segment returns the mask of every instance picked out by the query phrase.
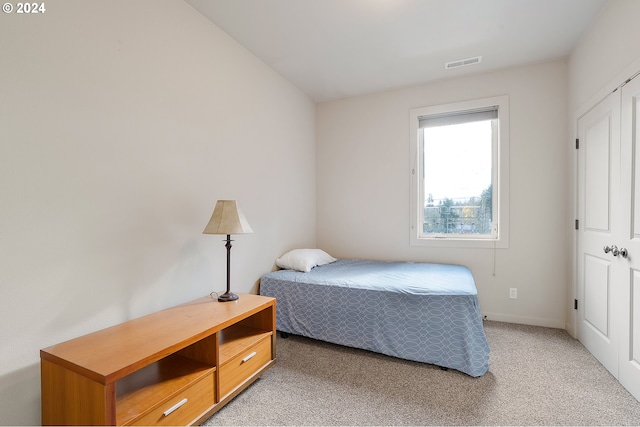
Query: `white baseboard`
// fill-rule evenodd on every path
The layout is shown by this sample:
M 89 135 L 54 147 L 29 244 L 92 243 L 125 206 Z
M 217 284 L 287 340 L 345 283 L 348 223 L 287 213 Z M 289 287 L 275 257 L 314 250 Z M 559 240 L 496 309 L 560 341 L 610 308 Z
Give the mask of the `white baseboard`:
M 577 339 L 578 339 L 577 334 L 576 328 L 572 322 L 566 322 L 565 324 L 565 328 L 564 328 L 569 334 L 572 338 Z
M 564 329 L 566 328 L 565 319 L 550 319 L 519 316 L 509 315 L 494 313 L 483 312 L 482 314 L 484 319 L 502 322 L 547 327 L 551 328 Z

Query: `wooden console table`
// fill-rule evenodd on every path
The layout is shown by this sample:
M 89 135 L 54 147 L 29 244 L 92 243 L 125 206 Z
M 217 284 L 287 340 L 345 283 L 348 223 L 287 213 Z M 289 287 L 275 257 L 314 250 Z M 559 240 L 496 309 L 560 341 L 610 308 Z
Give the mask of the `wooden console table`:
M 276 362 L 275 339 L 276 301 L 272 298 L 243 293 L 235 302 L 220 302 L 208 296 L 71 340 L 41 350 L 42 425 L 185 425 L 200 424 L 254 381 Z

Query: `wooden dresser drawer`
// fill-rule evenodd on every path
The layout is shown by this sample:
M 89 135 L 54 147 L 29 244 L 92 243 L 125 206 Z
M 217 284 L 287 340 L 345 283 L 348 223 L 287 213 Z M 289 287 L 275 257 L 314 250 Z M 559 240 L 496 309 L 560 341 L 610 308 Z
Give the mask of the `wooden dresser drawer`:
M 220 367 L 219 373 L 220 391 L 221 397 L 225 396 L 270 361 L 272 357 L 271 350 L 271 336 L 266 336 L 260 341 L 239 354 Z
M 215 401 L 214 396 L 214 376 L 213 371 L 206 376 L 173 397 L 166 400 L 159 405 L 150 412 L 134 420 L 130 425 L 146 426 L 157 425 L 186 425 L 193 422 L 204 412 L 214 405 Z

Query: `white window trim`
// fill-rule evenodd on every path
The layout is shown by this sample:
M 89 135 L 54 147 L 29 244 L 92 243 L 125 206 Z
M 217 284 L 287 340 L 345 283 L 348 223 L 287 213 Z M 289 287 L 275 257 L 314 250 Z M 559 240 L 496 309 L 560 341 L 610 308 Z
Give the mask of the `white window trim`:
M 509 244 L 509 100 L 507 95 L 448 104 L 410 109 L 410 116 L 410 209 L 410 246 L 417 246 L 463 248 L 508 248 Z M 495 161 L 498 166 L 494 192 L 496 208 L 492 214 L 497 216 L 498 229 L 496 238 L 462 237 L 458 235 L 451 237 L 421 237 L 418 221 L 421 217 L 419 202 L 422 183 L 420 178 L 421 164 L 420 154 L 419 118 L 431 115 L 444 114 L 485 108 L 498 105 L 499 124 L 498 135 L 498 148 Z

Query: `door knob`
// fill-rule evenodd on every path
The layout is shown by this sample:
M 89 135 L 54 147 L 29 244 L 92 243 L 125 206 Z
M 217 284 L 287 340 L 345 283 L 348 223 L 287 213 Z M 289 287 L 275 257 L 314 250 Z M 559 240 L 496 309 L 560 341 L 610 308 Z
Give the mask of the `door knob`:
M 614 257 L 620 255 L 624 258 L 626 259 L 628 256 L 628 251 L 626 248 L 622 248 L 618 249 L 619 248 L 615 245 L 608 246 L 608 245 L 603 248 L 603 250 L 606 254 L 610 252 L 611 252 Z
M 607 253 L 611 252 L 614 257 L 619 255 L 620 252 L 616 245 L 613 245 L 609 246 L 605 246 L 603 249 L 605 253 Z

